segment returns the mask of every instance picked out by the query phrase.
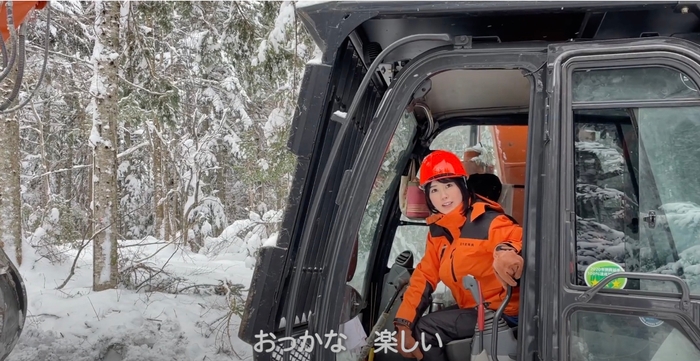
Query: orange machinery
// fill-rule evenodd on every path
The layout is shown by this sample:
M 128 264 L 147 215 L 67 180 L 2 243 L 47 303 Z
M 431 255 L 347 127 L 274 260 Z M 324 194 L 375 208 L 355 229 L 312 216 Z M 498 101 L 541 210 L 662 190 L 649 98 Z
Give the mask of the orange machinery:
M 32 1 L 14 0 L 12 8 L 14 28 L 16 28 L 23 23 L 32 10 L 38 10 L 42 9 L 47 5 L 48 1 Z M 10 30 L 7 23 L 7 10 L 5 1 L 0 1 L 0 30 L 2 33 L 3 39 L 6 43 L 10 36 Z
M 482 163 L 470 161 L 480 156 L 480 151 L 472 148 L 465 151 L 463 163 L 468 174 L 485 173 L 497 174 L 503 185 L 503 189 L 500 203 L 506 212 L 512 216 L 522 225 L 523 220 L 524 204 L 524 193 L 527 147 L 527 126 L 486 126 L 492 137 L 495 156 L 496 160 L 493 166 L 487 166 Z M 481 125 L 478 134 L 481 139 Z
M 524 203 L 527 150 L 527 138 L 528 126 L 492 126 L 491 128 L 495 155 L 497 159 L 496 165 L 499 177 L 504 186 L 504 192 L 506 187 L 512 188 L 508 194 L 509 198 L 502 203 L 510 203 L 512 206 L 512 216 L 521 224 L 523 224 Z

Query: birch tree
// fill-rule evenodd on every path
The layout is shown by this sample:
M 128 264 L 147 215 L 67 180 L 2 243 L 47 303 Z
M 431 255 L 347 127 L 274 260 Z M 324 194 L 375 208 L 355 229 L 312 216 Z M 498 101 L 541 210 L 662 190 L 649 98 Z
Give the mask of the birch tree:
M 19 266 L 22 261 L 21 200 L 20 177 L 20 168 L 19 121 L 17 117 L 17 112 L 8 112 L 0 113 L 0 118 L 3 129 L 0 133 L 0 178 L 0 241 L 11 259 Z M 21 56 L 25 55 L 19 51 L 18 35 L 13 23 L 7 23 L 10 31 L 10 37 L 6 43 L 7 53 L 17 55 L 13 63 L 7 62 L 8 69 L 3 69 L 4 78 L 0 87 L 2 98 L 0 109 L 4 111 L 12 108 L 17 105 L 16 96 L 20 85 L 17 81 L 18 65 L 25 60 Z M 6 3 L 8 13 L 12 13 L 11 3 Z M 22 25 L 19 31 L 26 32 L 26 26 Z
M 118 215 L 117 164 L 117 122 L 118 114 L 119 46 L 120 14 L 120 2 L 99 0 L 94 3 L 95 9 L 95 39 L 92 60 L 94 74 L 90 90 L 92 97 L 88 110 L 92 115 L 92 125 L 89 141 L 93 150 L 92 185 L 93 253 L 93 290 L 98 291 L 116 287 L 118 279 L 117 258 Z

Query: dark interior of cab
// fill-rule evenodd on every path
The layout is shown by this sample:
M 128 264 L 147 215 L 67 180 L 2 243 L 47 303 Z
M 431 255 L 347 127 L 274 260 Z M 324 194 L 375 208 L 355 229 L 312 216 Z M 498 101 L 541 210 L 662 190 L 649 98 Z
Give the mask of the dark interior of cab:
M 424 129 L 424 133 L 416 132 L 405 149 L 413 149 L 409 159 L 417 159 L 433 150 L 446 149 L 459 155 L 469 174 L 495 174 L 499 183 L 504 191 L 499 192 L 497 200 L 509 214 L 522 224 L 524 208 L 525 164 L 527 144 L 527 125 L 531 98 L 532 80 L 520 69 L 498 69 L 468 70 L 456 69 L 433 74 L 418 91 L 423 97 L 413 97 L 404 114 L 406 126 L 399 125 L 397 133 L 412 128 L 407 124 L 415 122 L 417 129 Z M 426 242 L 427 228 L 425 224 L 425 213 L 411 212 L 417 208 L 425 209 L 425 198 L 407 196 L 418 187 L 415 183 L 410 183 L 420 171 L 419 165 L 414 173 L 410 166 L 394 175 L 400 186 L 392 190 L 399 193 L 397 203 L 383 205 L 392 209 L 399 209 L 400 213 L 392 212 L 394 219 L 390 221 L 388 227 L 394 227 L 378 242 L 394 249 L 389 261 L 388 272 L 383 273 L 383 289 L 375 310 L 386 310 L 391 300 L 396 299 L 379 331 L 394 331 L 393 319 L 406 288 L 398 289 L 402 278 L 411 273 L 423 254 L 402 247 L 421 245 Z M 444 346 L 450 361 L 464 360 L 463 355 L 471 355 L 472 338 L 453 341 Z M 433 303 L 425 311 L 426 315 L 455 303 L 443 287 L 433 295 Z M 405 360 L 400 354 L 392 352 L 374 353 L 374 361 Z M 502 333 L 498 347 L 502 354 L 504 348 L 510 348 L 506 352 L 515 359 L 515 344 L 508 345 Z M 380 313 L 374 312 L 368 323 L 374 325 Z M 513 339 L 517 338 L 517 326 L 510 330 Z M 488 337 L 484 342 L 485 347 L 491 347 Z M 493 314 L 489 314 L 486 321 L 491 323 Z M 389 153 L 394 150 L 390 144 Z M 418 124 L 428 124 L 421 128 Z

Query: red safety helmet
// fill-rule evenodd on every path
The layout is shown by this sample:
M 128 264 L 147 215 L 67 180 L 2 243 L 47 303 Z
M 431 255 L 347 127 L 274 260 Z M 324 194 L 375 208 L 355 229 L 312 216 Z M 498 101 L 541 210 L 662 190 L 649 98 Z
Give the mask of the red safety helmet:
M 441 179 L 457 177 L 467 177 L 466 171 L 460 159 L 455 154 L 448 151 L 440 150 L 435 150 L 423 159 L 420 170 L 420 187 L 424 188 L 429 182 Z

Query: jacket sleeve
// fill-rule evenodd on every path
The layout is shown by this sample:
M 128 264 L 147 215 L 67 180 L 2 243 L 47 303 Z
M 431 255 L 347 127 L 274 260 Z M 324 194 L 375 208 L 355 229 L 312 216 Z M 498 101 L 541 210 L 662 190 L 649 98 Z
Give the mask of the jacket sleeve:
M 522 227 L 515 222 L 509 217 L 505 215 L 500 215 L 494 219 L 491 225 L 489 233 L 489 239 L 494 241 L 494 250 L 496 250 L 503 246 L 511 246 L 518 253 L 520 253 L 522 248 L 522 242 L 523 232 Z
M 428 235 L 425 254 L 416 267 L 412 274 L 402 300 L 395 317 L 394 324 L 401 324 L 412 328 L 420 315 L 424 312 L 431 302 L 431 297 L 439 280 L 439 259 L 437 245 L 429 233 Z

